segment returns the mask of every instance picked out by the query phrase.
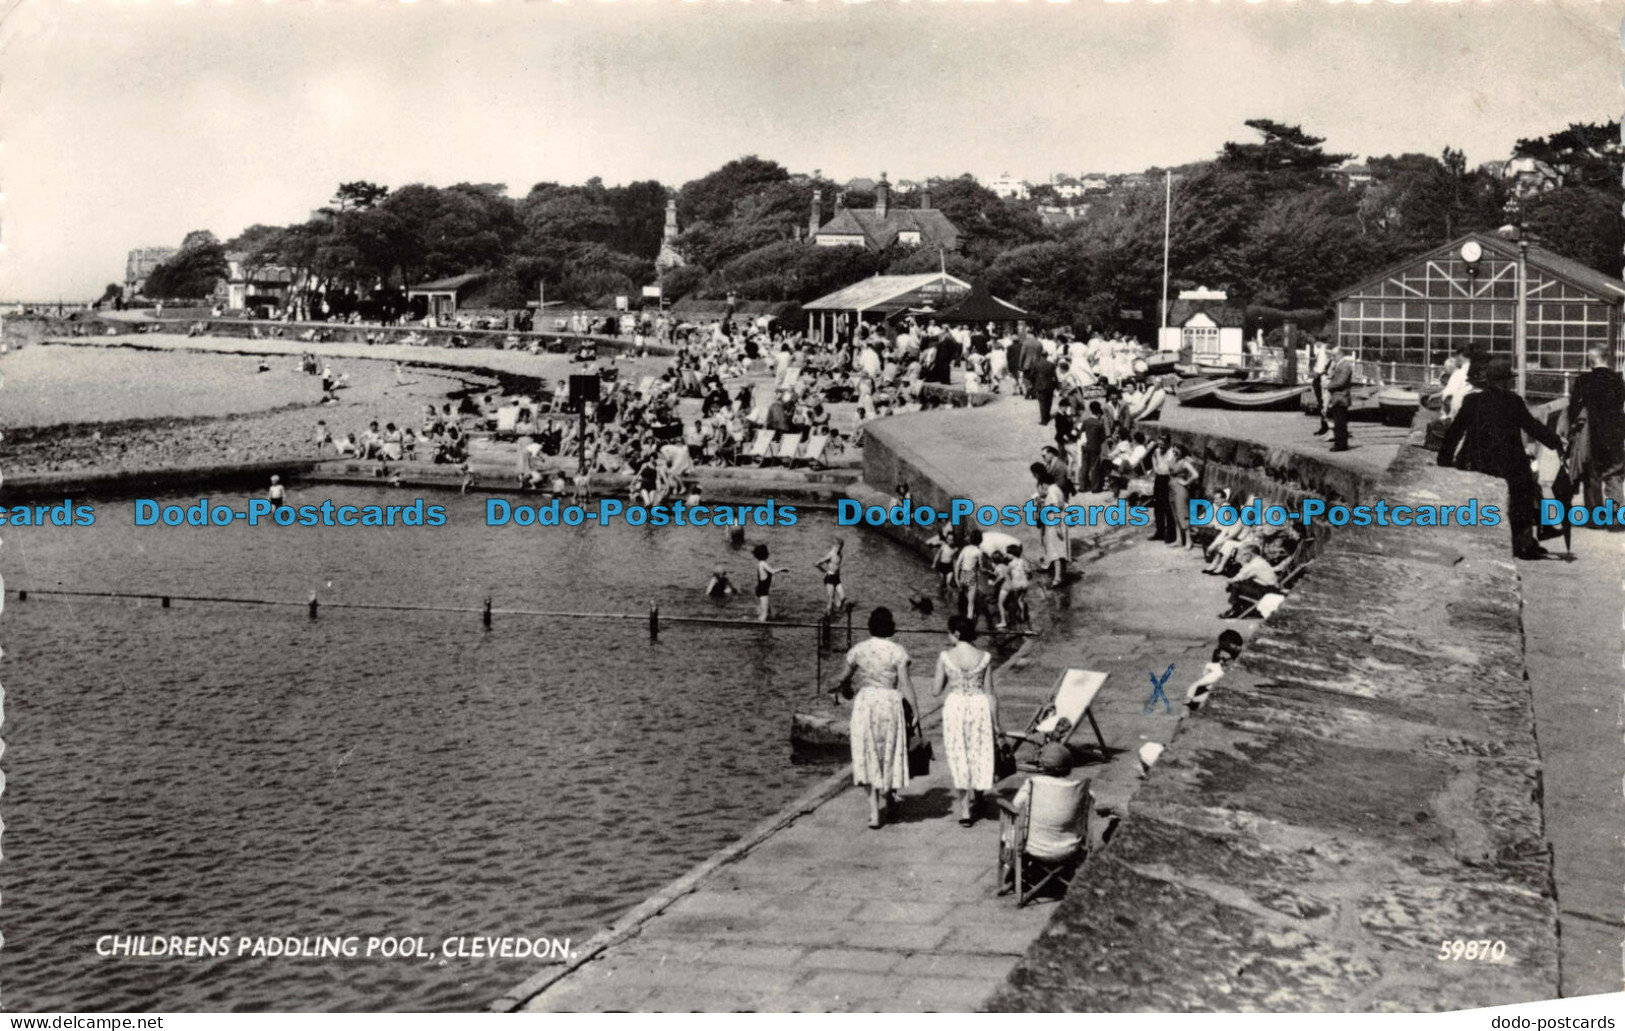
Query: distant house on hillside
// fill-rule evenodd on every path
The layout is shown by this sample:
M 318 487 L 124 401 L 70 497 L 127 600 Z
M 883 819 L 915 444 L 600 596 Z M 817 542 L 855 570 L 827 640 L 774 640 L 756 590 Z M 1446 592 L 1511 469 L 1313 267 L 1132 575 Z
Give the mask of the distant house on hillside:
M 1559 187 L 1563 184 L 1563 174 L 1549 164 L 1533 157 L 1514 157 L 1502 165 L 1499 171 L 1501 177 L 1512 193 L 1521 198 L 1542 194 Z
M 871 193 L 875 191 L 878 185 L 875 180 L 864 177 L 858 177 L 847 181 L 842 188 L 849 193 Z
M 1030 198 L 1031 184 L 1024 180 L 1013 177 L 1008 171 L 1000 176 L 990 180 L 985 184 L 986 188 L 1001 198 L 1024 200 Z
M 809 240 L 820 246 L 863 246 L 873 251 L 879 251 L 895 243 L 906 247 L 923 247 L 955 251 L 959 246 L 959 230 L 942 212 L 931 207 L 929 189 L 918 190 L 919 206 L 912 208 L 895 207 L 891 203 L 889 183 L 884 173 L 874 187 L 876 200 L 873 209 L 851 209 L 839 206 L 828 223 L 822 221 L 822 194 L 814 191 L 809 227 Z
M 1356 189 L 1369 183 L 1372 179 L 1372 172 L 1367 164 L 1356 162 L 1349 162 L 1333 171 L 1332 175 L 1348 189 Z
M 1087 192 L 1083 184 L 1079 179 L 1065 175 L 1056 175 L 1053 180 L 1052 184 L 1058 196 L 1067 200 L 1074 200 L 1082 196 Z
M 178 254 L 178 248 L 170 247 L 146 247 L 133 249 L 128 252 L 124 286 L 124 297 L 130 300 L 143 292 L 148 275 L 160 264 Z
M 1060 229 L 1072 224 L 1085 216 L 1091 207 L 1088 203 L 1079 205 L 1039 205 L 1038 214 L 1042 222 L 1048 227 L 1054 229 Z

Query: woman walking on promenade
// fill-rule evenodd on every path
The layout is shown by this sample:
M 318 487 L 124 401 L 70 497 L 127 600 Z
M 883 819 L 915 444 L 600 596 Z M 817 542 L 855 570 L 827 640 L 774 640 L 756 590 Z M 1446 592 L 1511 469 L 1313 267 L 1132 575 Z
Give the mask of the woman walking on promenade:
M 1051 572 L 1051 589 L 1058 589 L 1064 584 L 1066 573 L 1066 564 L 1069 558 L 1069 546 L 1066 528 L 1058 522 L 1056 526 L 1044 525 L 1041 530 L 1042 554 L 1042 565 Z M 1036 499 L 1040 506 L 1065 507 L 1067 497 L 1050 471 L 1042 462 L 1031 463 L 1030 470 L 1037 484 Z
M 995 743 L 999 734 L 998 706 L 994 692 L 991 654 L 974 646 L 976 627 L 973 620 L 958 615 L 948 620 L 949 648 L 938 654 L 933 693 L 939 696 L 946 687 L 948 693 L 943 705 L 943 728 L 945 753 L 955 789 L 959 794 L 959 823 L 970 827 L 980 792 L 992 791 L 994 779 Z
M 903 710 L 906 699 L 918 719 L 919 707 L 909 675 L 910 659 L 905 649 L 892 640 L 895 626 L 891 610 L 880 606 L 871 613 L 868 623 L 870 637 L 854 646 L 845 656 L 855 692 L 850 723 L 850 739 L 854 784 L 869 786 L 869 828 L 881 827 L 881 794 L 887 795 L 888 807 L 895 802 L 894 793 L 908 783 L 907 743 L 909 730 Z

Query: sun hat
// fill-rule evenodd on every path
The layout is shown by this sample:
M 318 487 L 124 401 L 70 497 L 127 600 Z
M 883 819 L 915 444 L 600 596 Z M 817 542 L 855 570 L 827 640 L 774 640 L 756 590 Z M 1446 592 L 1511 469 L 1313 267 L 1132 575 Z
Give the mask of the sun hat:
M 1070 772 L 1075 764 L 1071 751 L 1062 743 L 1052 742 L 1041 748 L 1037 763 L 1046 775 L 1062 776 Z

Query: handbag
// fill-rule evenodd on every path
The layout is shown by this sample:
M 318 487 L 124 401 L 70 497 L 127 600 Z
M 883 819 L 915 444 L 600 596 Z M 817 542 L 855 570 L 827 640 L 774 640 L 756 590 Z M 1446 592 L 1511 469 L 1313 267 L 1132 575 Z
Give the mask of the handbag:
M 908 774 L 911 779 L 929 776 L 931 760 L 935 757 L 931 741 L 925 737 L 911 705 L 905 699 L 903 703 L 906 728 Z
M 838 695 L 842 700 L 852 700 L 855 695 L 853 684 L 856 670 L 852 669 L 845 675 L 837 685 L 833 693 Z
M 994 769 L 993 773 L 995 781 L 1011 776 L 1017 772 L 1017 765 L 1014 745 L 1011 739 L 1002 736 L 996 739 L 994 746 Z
M 934 752 L 932 744 L 916 727 L 910 734 L 907 755 L 909 778 L 921 778 L 929 775 Z

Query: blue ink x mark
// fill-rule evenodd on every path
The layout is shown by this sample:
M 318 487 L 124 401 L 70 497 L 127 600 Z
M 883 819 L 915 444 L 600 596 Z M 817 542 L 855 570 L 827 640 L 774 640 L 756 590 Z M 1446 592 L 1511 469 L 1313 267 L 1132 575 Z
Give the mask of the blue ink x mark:
M 1170 677 L 1175 667 L 1171 662 L 1160 679 L 1153 673 L 1148 674 L 1149 678 L 1153 684 L 1154 690 L 1146 703 L 1143 710 L 1146 715 L 1154 712 L 1156 702 L 1160 698 L 1165 707 L 1166 712 L 1171 713 L 1171 705 L 1167 696 L 1164 691 L 1164 685 Z

